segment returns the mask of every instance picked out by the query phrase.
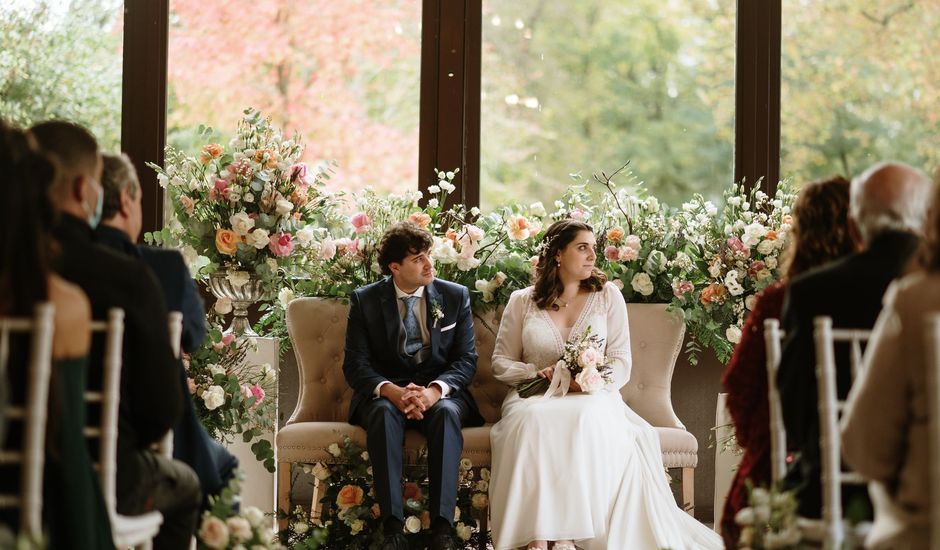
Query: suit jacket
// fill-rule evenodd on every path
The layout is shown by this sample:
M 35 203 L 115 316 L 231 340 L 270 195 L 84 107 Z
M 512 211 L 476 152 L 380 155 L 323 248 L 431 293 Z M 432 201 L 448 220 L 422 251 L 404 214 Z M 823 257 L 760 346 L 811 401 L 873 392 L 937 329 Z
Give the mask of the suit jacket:
M 834 328 L 871 329 L 881 309 L 882 297 L 890 282 L 902 273 L 918 243 L 917 237 L 910 233 L 890 231 L 876 236 L 865 251 L 851 255 L 800 275 L 791 281 L 783 308 L 783 325 L 786 332 L 778 378 L 781 406 L 789 447 L 799 453 L 799 458 L 792 466 L 784 485 L 788 487 L 800 487 L 800 512 L 809 517 L 819 517 L 821 509 L 820 469 L 815 347 L 813 337 L 813 317 L 824 315 L 832 316 Z M 845 399 L 852 382 L 847 346 L 838 346 L 836 352 L 838 396 Z
M 435 380 L 443 381 L 450 389 L 449 399 L 464 399 L 470 407 L 471 419 L 467 425 L 481 425 L 483 420 L 472 397 L 467 389 L 475 373 L 477 357 L 468 289 L 460 285 L 437 279 L 425 287 L 426 316 L 430 341 L 430 353 L 422 363 L 414 365 L 411 359 L 401 354 L 399 340 L 402 325 L 393 280 L 389 277 L 381 281 L 357 289 L 351 293 L 343 369 L 347 382 L 354 390 L 349 417 L 351 422 L 360 403 L 373 398 L 373 393 L 379 382 L 388 381 L 402 386 L 412 382 L 424 386 Z M 436 308 L 443 312 L 443 318 L 435 320 L 432 313 Z
M 86 222 L 64 213 L 53 233 L 62 250 L 56 261 L 59 274 L 82 289 L 90 299 L 94 320 L 105 320 L 109 308 L 120 307 L 125 311 L 117 453 L 117 486 L 119 498 L 138 481 L 139 451 L 146 449 L 175 425 L 181 413 L 182 394 L 178 378 L 179 367 L 170 347 L 166 311 L 158 283 L 147 266 L 139 260 L 116 253 L 94 242 L 92 230 Z M 103 338 L 94 338 L 89 367 L 89 382 L 100 386 L 102 376 Z
M 930 491 L 924 487 L 930 477 L 927 383 L 927 362 L 924 338 L 925 314 L 940 311 L 940 273 L 919 273 L 904 278 L 891 286 L 885 296 L 884 309 L 876 324 L 865 358 L 866 367 L 852 388 L 842 422 L 843 455 L 847 463 L 862 476 L 881 485 L 881 490 L 872 490 L 872 498 L 876 505 L 877 515 L 868 543 L 875 547 L 906 548 L 929 548 Z
M 198 292 L 194 281 L 180 253 L 175 250 L 136 244 L 132 243 L 126 233 L 118 229 L 100 224 L 95 231 L 95 241 L 119 252 L 138 258 L 148 265 L 158 280 L 163 293 L 167 311 L 178 311 L 183 314 L 182 349 L 187 352 L 192 352 L 202 344 L 206 334 L 206 325 L 204 303 Z

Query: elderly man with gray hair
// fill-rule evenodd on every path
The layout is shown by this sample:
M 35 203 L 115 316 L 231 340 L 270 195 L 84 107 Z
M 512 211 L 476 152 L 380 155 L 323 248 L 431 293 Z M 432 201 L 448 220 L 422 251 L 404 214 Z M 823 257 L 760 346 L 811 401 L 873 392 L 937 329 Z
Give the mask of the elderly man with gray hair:
M 903 274 L 918 244 L 926 216 L 932 187 L 931 179 L 924 173 L 904 163 L 877 163 L 852 180 L 850 203 L 850 229 L 860 251 L 799 276 L 791 280 L 783 310 L 783 324 L 786 334 L 778 377 L 778 384 L 789 449 L 797 453 L 784 481 L 784 488 L 798 490 L 799 514 L 806 517 L 821 517 L 821 499 L 819 433 L 813 333 L 813 319 L 817 316 L 831 316 L 836 328 L 872 329 L 882 307 L 882 297 L 891 281 Z M 843 501 L 847 510 L 855 509 L 870 519 L 871 513 L 867 490 L 863 486 L 843 488 Z M 844 399 L 852 382 L 847 349 L 836 347 L 838 395 Z

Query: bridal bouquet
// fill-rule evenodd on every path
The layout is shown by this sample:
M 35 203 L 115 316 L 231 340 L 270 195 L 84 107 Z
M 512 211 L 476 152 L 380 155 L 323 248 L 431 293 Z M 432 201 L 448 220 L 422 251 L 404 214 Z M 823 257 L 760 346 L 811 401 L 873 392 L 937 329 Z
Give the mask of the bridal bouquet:
M 602 389 L 612 381 L 613 372 L 604 353 L 604 339 L 592 333 L 590 325 L 579 337 L 566 343 L 564 353 L 555 365 L 556 369 L 551 381 L 538 377 L 523 382 L 515 387 L 521 397 L 526 398 L 538 395 L 554 394 L 554 388 L 560 388 L 563 396 L 567 391 L 568 381 L 573 378 L 585 393 L 593 393 Z

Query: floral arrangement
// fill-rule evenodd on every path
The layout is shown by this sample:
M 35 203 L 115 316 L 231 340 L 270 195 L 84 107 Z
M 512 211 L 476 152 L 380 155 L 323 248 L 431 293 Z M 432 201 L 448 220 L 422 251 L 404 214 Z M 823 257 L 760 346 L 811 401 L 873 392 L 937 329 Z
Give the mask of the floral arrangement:
M 287 139 L 258 111 L 248 108 L 239 123 L 235 135 L 226 146 L 218 143 L 207 143 L 195 156 L 167 147 L 163 167 L 149 164 L 157 173 L 159 182 L 171 198 L 173 221 L 163 230 L 145 235 L 146 241 L 179 246 L 195 274 L 207 275 L 220 270 L 256 276 L 269 283 L 295 270 L 305 262 L 307 256 L 298 250 L 313 239 L 315 229 L 334 215 L 335 200 L 320 188 L 329 175 L 326 167 L 311 168 L 298 160 L 305 149 L 297 136 Z M 200 135 L 208 139 L 212 133 L 212 129 L 200 127 Z
M 801 533 L 797 523 L 797 500 L 792 492 L 773 489 L 751 488 L 749 492 L 749 506 L 738 511 L 734 519 L 737 524 L 742 527 L 739 542 L 739 548 L 748 550 L 797 548 L 801 538 Z
M 253 550 L 286 550 L 275 538 L 271 530 L 271 518 L 259 509 L 251 505 L 236 513 L 236 503 L 240 488 L 238 480 L 234 478 L 219 496 L 209 496 L 210 509 L 203 513 L 197 533 L 198 549 L 203 550 L 235 550 L 251 548 Z
M 270 365 L 252 365 L 245 362 L 246 355 L 252 343 L 248 338 L 237 339 L 231 334 L 224 335 L 217 328 L 212 330 L 200 348 L 184 358 L 188 384 L 198 416 L 210 435 L 219 442 L 230 441 L 238 435 L 247 443 L 273 430 L 276 406 L 275 373 Z M 250 446 L 256 457 L 270 471 L 274 471 L 274 456 L 270 441 L 259 439 Z
M 556 364 L 554 374 L 551 380 L 539 377 L 525 381 L 516 386 L 519 395 L 524 398 L 540 395 L 553 395 L 556 387 L 564 395 L 572 378 L 584 392 L 593 393 L 602 389 L 607 384 L 611 382 L 613 373 L 604 354 L 604 339 L 591 332 L 590 326 L 575 339 L 567 341 L 562 356 Z
M 347 437 L 342 442 L 331 444 L 327 449 L 336 461 L 330 464 L 318 463 L 304 468 L 328 487 L 320 502 L 323 511 L 319 517 L 325 535 L 323 549 L 364 549 L 379 545 L 383 537 L 379 520 L 381 513 L 373 488 L 372 474 L 367 451 Z M 489 470 L 485 468 L 475 469 L 469 460 L 463 459 L 460 464 L 457 500 L 454 522 L 457 543 L 467 549 L 480 547 L 481 537 L 489 537 L 488 533 L 480 533 L 476 519 L 486 513 L 488 501 Z M 410 547 L 425 548 L 430 538 L 430 514 L 428 510 L 428 491 L 426 451 L 421 451 L 416 465 L 405 465 L 403 477 L 405 521 L 403 530 Z M 291 544 L 300 530 L 304 536 L 310 528 L 292 524 L 289 530 L 281 534 L 283 544 Z
M 736 185 L 725 192 L 725 205 L 721 211 L 698 195 L 683 205 L 677 216 L 684 240 L 698 249 L 699 267 L 689 270 L 690 279 L 680 281 L 675 289 L 676 300 L 672 303 L 685 312 L 686 323 L 694 337 L 689 344 L 694 353 L 702 345 L 713 348 L 720 361 L 725 362 L 730 358 L 734 345 L 740 341 L 742 329 L 748 313 L 754 306 L 757 293 L 780 278 L 780 258 L 787 245 L 791 223 L 790 208 L 795 197 L 792 187 L 784 182 L 779 187 L 773 200 L 757 186 L 749 191 L 742 185 Z

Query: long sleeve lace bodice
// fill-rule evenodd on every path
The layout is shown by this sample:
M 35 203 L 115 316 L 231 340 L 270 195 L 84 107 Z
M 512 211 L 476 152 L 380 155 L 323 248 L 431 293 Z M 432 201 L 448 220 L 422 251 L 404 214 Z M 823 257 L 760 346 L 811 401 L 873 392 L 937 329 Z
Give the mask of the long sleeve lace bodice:
M 539 309 L 531 298 L 532 286 L 513 293 L 503 313 L 493 355 L 492 366 L 495 378 L 509 385 L 513 385 L 536 376 L 538 370 L 555 364 L 564 351 L 565 342 L 554 323 L 544 310 Z M 618 391 L 629 379 L 631 367 L 630 339 L 626 305 L 621 293 L 613 284 L 607 283 L 603 289 L 590 295 L 580 316 L 571 330 L 569 338 L 576 338 L 590 326 L 591 332 L 605 339 L 607 357 L 611 360 L 615 381 L 607 386 L 607 391 Z

